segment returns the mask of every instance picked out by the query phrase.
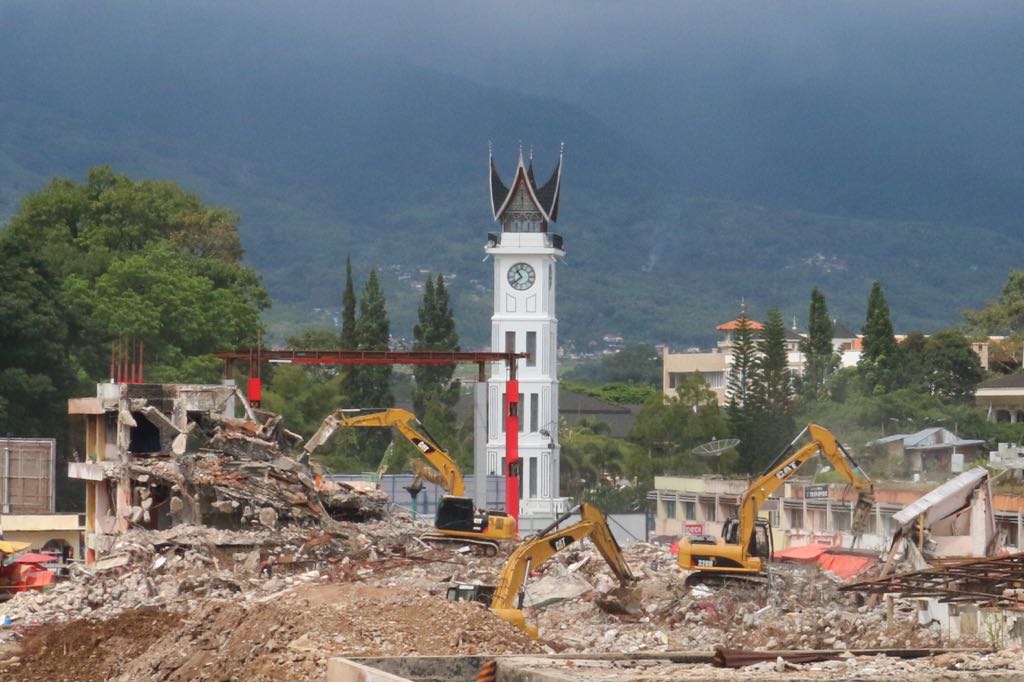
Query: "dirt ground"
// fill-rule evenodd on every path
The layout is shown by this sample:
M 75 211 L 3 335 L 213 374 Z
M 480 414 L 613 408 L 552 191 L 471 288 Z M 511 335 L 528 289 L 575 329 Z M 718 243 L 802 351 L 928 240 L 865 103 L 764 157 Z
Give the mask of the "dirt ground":
M 476 603 L 452 603 L 439 596 L 424 596 L 412 603 L 398 591 L 361 584 L 306 585 L 266 603 L 216 602 L 191 615 L 149 610 L 131 610 L 109 620 L 46 624 L 28 629 L 19 644 L 8 644 L 0 657 L 0 680 L 323 680 L 329 656 L 394 656 L 435 652 L 447 654 L 517 654 L 541 652 L 540 648 L 524 634 Z

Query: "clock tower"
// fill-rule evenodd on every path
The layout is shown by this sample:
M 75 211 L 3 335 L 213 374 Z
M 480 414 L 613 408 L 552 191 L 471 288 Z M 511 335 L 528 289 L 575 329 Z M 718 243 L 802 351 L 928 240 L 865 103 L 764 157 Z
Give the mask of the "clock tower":
M 518 361 L 519 473 L 520 527 L 523 531 L 542 528 L 567 507 L 567 500 L 559 497 L 558 390 L 557 367 L 556 262 L 564 253 L 562 236 L 549 232 L 549 225 L 557 220 L 563 153 L 547 183 L 539 186 L 534 177 L 532 152 L 525 162 L 521 150 L 512 182 L 506 186 L 499 177 L 492 154 L 489 159 L 491 205 L 495 221 L 500 225 L 500 232 L 489 233 L 485 250 L 494 262 L 494 311 L 491 321 L 491 349 L 529 353 L 531 358 Z M 493 474 L 508 474 L 505 457 L 506 370 L 503 363 L 495 363 L 488 382 L 487 411 L 486 472 Z

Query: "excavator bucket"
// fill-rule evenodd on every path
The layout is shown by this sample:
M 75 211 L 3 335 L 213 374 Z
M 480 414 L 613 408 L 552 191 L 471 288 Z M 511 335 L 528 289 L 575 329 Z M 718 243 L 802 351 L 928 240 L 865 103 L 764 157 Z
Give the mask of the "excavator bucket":
M 611 614 L 618 614 L 637 615 L 642 613 L 642 590 L 638 587 L 630 585 L 623 585 L 596 599 L 595 603 L 605 612 Z
M 875 501 L 873 494 L 874 493 L 863 491 L 858 495 L 858 499 L 855 505 L 852 517 L 851 530 L 853 536 L 858 537 L 862 535 L 867 531 L 868 523 Z

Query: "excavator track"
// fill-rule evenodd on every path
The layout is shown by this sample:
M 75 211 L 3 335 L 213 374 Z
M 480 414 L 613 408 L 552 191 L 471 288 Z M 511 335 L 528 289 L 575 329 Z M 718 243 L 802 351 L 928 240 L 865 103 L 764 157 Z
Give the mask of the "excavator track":
M 483 539 L 444 535 L 435 533 L 427 533 L 419 537 L 422 542 L 430 543 L 468 545 L 477 553 L 490 557 L 495 557 L 498 553 L 500 548 L 499 544 L 495 541 Z
M 692 587 L 702 584 L 710 588 L 716 588 L 732 586 L 753 586 L 765 584 L 769 581 L 765 575 L 752 573 L 737 573 L 697 571 L 687 576 L 684 582 L 685 587 Z

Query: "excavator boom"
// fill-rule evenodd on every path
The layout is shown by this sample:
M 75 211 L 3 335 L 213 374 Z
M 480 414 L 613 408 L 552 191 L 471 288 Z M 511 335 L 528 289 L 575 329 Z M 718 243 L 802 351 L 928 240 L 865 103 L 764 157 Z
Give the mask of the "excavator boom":
M 398 408 L 386 409 L 346 409 L 335 411 L 324 420 L 317 432 L 303 447 L 306 457 L 328 440 L 339 427 L 384 427 L 394 429 L 415 446 L 437 471 L 441 476 L 440 482 L 446 493 L 461 498 L 465 492 L 465 485 L 460 471 L 454 461 L 429 433 L 425 426 L 411 412 Z
M 681 541 L 677 562 L 683 568 L 721 573 L 756 574 L 763 571 L 763 560 L 767 560 L 769 554 L 763 546 L 770 543 L 770 530 L 766 526 L 763 543 L 754 541 L 755 530 L 764 523 L 758 522 L 758 513 L 764 502 L 809 460 L 817 455 L 823 456 L 858 492 L 858 498 L 853 514 L 854 544 L 863 532 L 874 501 L 872 482 L 830 431 L 813 423 L 807 426 L 774 461 L 765 472 L 749 486 L 740 501 L 737 519 L 727 520 L 723 528 L 724 540 L 704 536 Z M 806 444 L 796 447 L 806 435 L 810 437 Z
M 439 485 L 447 493 L 439 500 L 435 520 L 436 533 L 424 535 L 421 540 L 444 542 L 458 542 L 472 545 L 478 550 L 493 555 L 499 551 L 499 541 L 514 538 L 517 533 L 516 519 L 500 511 L 478 510 L 471 498 L 465 497 L 465 484 L 457 464 L 430 434 L 426 428 L 411 412 L 398 408 L 382 409 L 344 409 L 335 411 L 324 420 L 317 432 L 304 447 L 304 459 L 308 460 L 313 451 L 327 441 L 339 427 L 392 428 L 415 446 L 436 472 L 429 472 L 418 459 L 413 461 L 416 472 L 414 485 L 425 479 Z
M 629 568 L 602 512 L 591 504 L 583 503 L 558 519 L 551 525 L 523 543 L 510 554 L 501 572 L 491 602 L 491 609 L 499 616 L 537 638 L 536 628 L 525 625 L 525 619 L 519 605 L 523 586 L 530 571 L 544 563 L 559 551 L 584 538 L 590 538 L 624 588 L 634 584 L 636 579 Z M 577 511 L 581 520 L 564 528 L 557 528 Z

